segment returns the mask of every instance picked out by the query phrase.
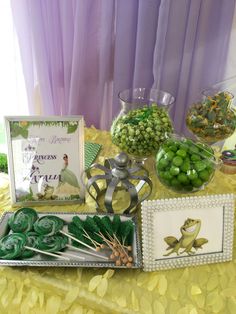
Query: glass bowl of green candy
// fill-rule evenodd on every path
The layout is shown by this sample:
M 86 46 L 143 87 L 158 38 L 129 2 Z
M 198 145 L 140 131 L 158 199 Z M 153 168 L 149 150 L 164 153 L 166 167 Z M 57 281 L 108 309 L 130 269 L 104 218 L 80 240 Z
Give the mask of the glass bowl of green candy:
M 121 104 L 121 110 L 118 116 L 114 120 L 111 127 L 112 142 L 120 148 L 121 150 L 138 159 L 144 159 L 156 153 L 168 134 L 173 133 L 172 123 L 169 114 L 169 110 L 174 102 L 174 97 L 170 94 L 161 90 L 144 88 L 135 88 L 133 89 L 128 89 L 120 92 L 118 96 Z
M 224 140 L 233 134 L 236 128 L 236 112 L 232 105 L 233 99 L 234 98 L 233 94 L 227 91 L 220 91 L 218 92 L 214 89 L 210 89 L 203 92 L 203 101 L 193 104 L 189 109 L 187 114 L 186 123 L 189 130 L 200 140 L 206 143 L 211 144 Z
M 195 192 L 203 189 L 210 182 L 214 175 L 216 169 L 221 162 L 217 160 L 211 147 L 205 144 L 198 142 L 194 142 L 193 140 L 175 135 L 165 141 L 160 148 L 156 156 L 156 172 L 159 179 L 165 186 L 175 191 L 183 193 Z

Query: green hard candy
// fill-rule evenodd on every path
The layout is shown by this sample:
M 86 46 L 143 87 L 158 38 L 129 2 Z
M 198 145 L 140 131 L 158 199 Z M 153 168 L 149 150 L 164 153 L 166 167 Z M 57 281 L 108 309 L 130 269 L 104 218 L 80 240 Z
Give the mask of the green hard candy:
M 212 149 L 207 146 L 207 145 L 199 143 L 195 144 L 191 139 L 167 139 L 159 150 L 156 157 L 156 169 L 158 177 L 163 184 L 177 191 L 186 192 L 196 191 L 204 187 L 210 180 L 213 176 L 215 169 L 215 158 Z
M 157 104 L 153 103 L 150 107 L 145 105 L 141 108 L 130 110 L 127 114 L 120 116 L 113 121 L 111 129 L 112 142 L 116 145 L 121 149 L 129 154 L 139 157 L 145 157 L 153 154 L 157 152 L 160 146 L 165 140 L 167 134 L 171 134 L 173 130 L 170 118 L 167 111 L 163 108 L 158 106 Z M 171 158 L 171 154 L 168 154 L 168 159 Z

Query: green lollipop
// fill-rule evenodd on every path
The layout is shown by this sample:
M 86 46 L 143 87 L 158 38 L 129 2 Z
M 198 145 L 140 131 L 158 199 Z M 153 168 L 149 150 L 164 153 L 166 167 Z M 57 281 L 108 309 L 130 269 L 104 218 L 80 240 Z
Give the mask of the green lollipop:
M 37 246 L 40 250 L 48 252 L 55 252 L 59 251 L 63 249 L 67 246 L 68 242 L 68 238 L 62 235 L 54 235 L 50 236 L 40 235 L 37 240 Z
M 0 258 L 9 260 L 14 259 L 20 257 L 25 244 L 26 244 L 26 236 L 25 234 L 17 233 L 13 233 L 5 236 L 0 240 Z
M 9 225 L 12 231 L 17 232 L 27 232 L 31 230 L 35 221 L 37 220 L 38 216 L 37 212 L 34 209 L 25 207 L 18 210 L 12 215 L 8 222 Z
M 37 242 L 38 234 L 34 232 L 28 232 L 24 235 L 26 235 L 26 243 L 25 245 L 32 248 L 37 248 Z M 35 255 L 36 253 L 37 252 L 28 249 L 24 249 L 22 252 L 21 257 L 24 258 L 29 258 Z
M 47 215 L 40 218 L 34 223 L 34 230 L 40 235 L 45 235 L 50 236 L 55 234 L 60 231 L 63 227 L 64 225 L 64 221 L 60 218 L 56 216 L 51 215 Z

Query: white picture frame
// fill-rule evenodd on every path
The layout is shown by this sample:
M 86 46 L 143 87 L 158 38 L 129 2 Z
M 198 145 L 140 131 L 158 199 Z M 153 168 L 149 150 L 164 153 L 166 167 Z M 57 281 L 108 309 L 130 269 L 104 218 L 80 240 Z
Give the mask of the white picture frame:
M 79 203 L 84 201 L 84 188 L 81 179 L 82 173 L 84 170 L 84 121 L 82 116 L 68 116 L 64 117 L 58 116 L 10 116 L 5 118 L 5 122 L 8 150 L 8 170 L 10 178 L 10 190 L 12 205 L 20 206 L 27 205 L 67 204 L 74 203 Z
M 232 194 L 221 194 L 223 195 L 198 196 L 158 200 L 142 202 L 142 240 L 143 262 L 144 271 L 151 271 L 192 266 L 211 263 L 228 261 L 232 260 L 233 246 L 234 220 L 234 202 L 235 196 Z

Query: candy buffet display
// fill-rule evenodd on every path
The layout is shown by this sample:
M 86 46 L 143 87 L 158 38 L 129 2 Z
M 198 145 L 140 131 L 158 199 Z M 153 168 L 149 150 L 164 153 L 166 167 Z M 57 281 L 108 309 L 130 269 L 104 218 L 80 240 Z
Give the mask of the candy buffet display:
M 207 96 L 203 101 L 192 105 L 189 109 L 186 120 L 186 124 L 189 129 L 196 137 L 204 142 L 211 144 L 225 139 L 232 135 L 234 133 L 236 126 L 236 111 L 231 107 L 231 102 L 234 96 L 230 93 L 226 91 L 217 93 L 211 96 Z
M 164 185 L 173 190 L 181 192 L 194 192 L 204 188 L 206 184 L 209 183 L 213 176 L 217 165 L 218 165 L 212 149 L 207 145 L 200 143 L 196 143 L 189 139 L 174 136 L 167 140 L 161 147 L 156 157 L 156 168 L 157 176 Z
M 5 213 L 2 218 L 0 224 L 0 264 L 9 265 L 50 266 L 70 266 L 93 267 L 140 267 L 140 247 L 135 218 L 119 215 L 101 215 L 54 213 L 47 214 L 37 213 L 33 208 L 21 208 L 13 214 L 9 212 Z

